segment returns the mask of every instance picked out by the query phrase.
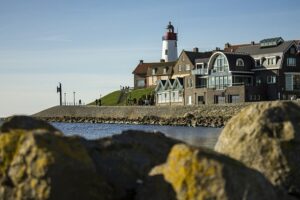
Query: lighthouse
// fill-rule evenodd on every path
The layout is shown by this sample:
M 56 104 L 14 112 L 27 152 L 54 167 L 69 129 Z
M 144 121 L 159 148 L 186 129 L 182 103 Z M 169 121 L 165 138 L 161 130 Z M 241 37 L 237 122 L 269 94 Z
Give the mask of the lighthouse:
M 174 32 L 174 26 L 173 26 L 170 21 L 166 29 L 168 30 L 162 38 L 163 41 L 162 46 L 162 59 L 166 62 L 176 61 L 178 57 L 177 48 L 177 33 Z

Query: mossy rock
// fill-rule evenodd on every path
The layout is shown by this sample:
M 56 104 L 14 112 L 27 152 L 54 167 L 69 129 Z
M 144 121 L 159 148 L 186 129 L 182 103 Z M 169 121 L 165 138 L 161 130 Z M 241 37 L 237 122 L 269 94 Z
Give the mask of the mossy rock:
M 205 200 L 209 199 L 220 200 L 258 200 L 280 200 L 287 199 L 284 193 L 278 193 L 269 181 L 260 173 L 245 166 L 241 163 L 230 158 L 207 149 L 195 148 L 182 144 L 178 144 L 173 147 L 165 164 L 155 167 L 150 173 L 151 176 L 163 175 L 166 182 L 172 185 L 172 187 L 176 194 L 176 199 L 181 200 Z M 151 186 L 149 189 L 152 190 Z
M 85 148 L 82 144 L 82 139 L 74 137 L 64 137 L 45 130 L 35 130 L 31 131 L 17 130 L 12 131 L 0 134 L 0 155 L 1 159 L 0 168 L 0 199 L 101 199 L 111 199 L 112 190 L 104 181 L 102 177 L 98 174 L 94 165 Z

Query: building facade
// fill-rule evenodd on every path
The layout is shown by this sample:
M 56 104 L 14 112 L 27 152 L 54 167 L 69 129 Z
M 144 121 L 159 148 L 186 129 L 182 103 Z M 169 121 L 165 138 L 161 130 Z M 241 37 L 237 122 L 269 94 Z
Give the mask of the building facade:
M 183 78 L 175 78 L 177 79 L 160 80 L 158 83 L 158 84 L 155 89 L 156 95 L 156 105 L 184 105 L 184 89 Z
M 257 101 L 276 100 L 286 100 L 300 97 L 300 55 L 297 49 L 297 41 L 285 41 L 281 38 L 269 38 L 261 41 L 257 44 L 253 42 L 245 45 L 236 45 L 231 50 L 215 52 L 210 58 L 200 59 L 196 59 L 195 64 L 196 68 L 192 71 L 191 75 L 185 77 L 185 99 L 186 105 L 213 104 L 233 103 Z

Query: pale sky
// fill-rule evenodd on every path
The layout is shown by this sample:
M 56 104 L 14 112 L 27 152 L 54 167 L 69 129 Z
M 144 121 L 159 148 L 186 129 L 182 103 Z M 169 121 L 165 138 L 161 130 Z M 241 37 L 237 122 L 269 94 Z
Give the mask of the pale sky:
M 67 92 L 67 101 L 73 101 L 73 91 L 76 91 L 76 98 L 88 103 L 110 92 L 118 89 L 120 85 L 126 85 L 133 86 L 133 71 L 141 58 L 146 61 L 159 61 L 161 54 L 161 38 L 169 21 L 172 21 L 179 34 L 178 48 L 180 54 L 181 49 L 191 50 L 194 46 L 203 51 L 219 47 L 223 48 L 226 42 L 235 43 L 246 43 L 252 41 L 258 41 L 264 38 L 282 36 L 285 40 L 300 39 L 299 19 L 300 7 L 300 0 L 254 0 L 250 1 L 236 0 L 201 0 L 177 1 L 166 0 L 162 1 L 148 0 L 112 0 L 108 1 L 92 0 L 0 0 L 0 117 L 16 114 L 32 114 L 49 107 L 57 105 L 59 101 L 56 89 L 59 81 L 63 83 L 63 92 Z

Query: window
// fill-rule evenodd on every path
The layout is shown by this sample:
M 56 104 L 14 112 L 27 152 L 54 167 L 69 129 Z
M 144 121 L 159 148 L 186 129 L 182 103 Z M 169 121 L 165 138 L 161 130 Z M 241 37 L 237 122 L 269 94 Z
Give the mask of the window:
M 260 77 L 256 77 L 256 86 L 261 85 L 262 81 L 262 78 Z
M 269 57 L 271 58 L 267 58 L 267 64 L 270 65 L 275 65 L 276 63 L 276 57 Z
M 287 66 L 296 66 L 296 58 L 287 58 Z
M 293 89 L 296 90 L 300 90 L 300 75 L 294 75 L 293 78 Z
M 168 55 L 168 50 L 166 49 L 165 51 L 165 55 Z
M 276 83 L 276 76 L 267 76 L 267 82 L 268 84 L 272 84 Z
M 296 50 L 293 46 L 290 50 L 290 54 L 296 54 Z
M 182 71 L 182 66 L 180 65 L 179 64 L 178 69 L 179 72 Z
M 152 75 L 155 75 L 156 73 L 156 69 L 152 69 Z
M 164 68 L 163 70 L 163 74 L 166 74 L 167 72 L 167 68 Z
M 255 67 L 260 67 L 261 65 L 261 60 L 259 59 L 255 59 Z
M 227 58 L 226 60 L 225 56 L 221 55 L 218 55 L 214 62 L 213 66 L 214 66 L 213 68 L 214 72 L 221 72 L 228 71 L 228 67 Z
M 239 58 L 238 58 L 236 62 L 236 66 L 240 66 L 243 67 L 244 66 L 244 62 L 243 59 Z
M 186 71 L 189 71 L 190 69 L 190 64 L 187 64 L 186 67 Z
M 192 105 L 192 96 L 188 96 L 188 105 Z

